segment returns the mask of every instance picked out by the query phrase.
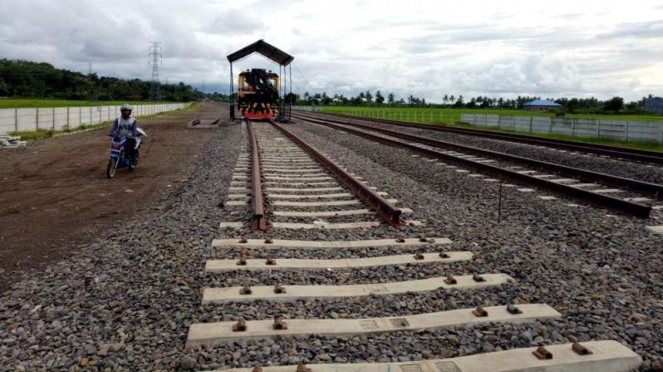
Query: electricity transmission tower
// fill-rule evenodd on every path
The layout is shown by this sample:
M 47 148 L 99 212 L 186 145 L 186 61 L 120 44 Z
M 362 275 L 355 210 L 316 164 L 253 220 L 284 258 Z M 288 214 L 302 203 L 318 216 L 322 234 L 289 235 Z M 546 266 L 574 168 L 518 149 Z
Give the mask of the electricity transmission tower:
M 163 57 L 162 53 L 163 49 L 160 41 L 153 41 L 149 47 L 149 62 L 152 66 L 152 77 L 151 98 L 154 100 L 160 100 L 159 85 L 159 66 L 162 64 L 161 59 Z

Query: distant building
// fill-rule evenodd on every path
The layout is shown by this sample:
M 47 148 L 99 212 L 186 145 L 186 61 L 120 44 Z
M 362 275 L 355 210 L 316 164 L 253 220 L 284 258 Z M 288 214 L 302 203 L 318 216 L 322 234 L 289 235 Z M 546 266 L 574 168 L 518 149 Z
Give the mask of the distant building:
M 659 97 L 656 97 L 652 98 L 646 98 L 644 101 L 645 111 L 653 112 L 654 113 L 659 114 L 663 114 L 663 98 Z
M 552 101 L 544 100 L 535 100 L 524 104 L 525 111 L 548 111 L 556 109 L 562 106 Z

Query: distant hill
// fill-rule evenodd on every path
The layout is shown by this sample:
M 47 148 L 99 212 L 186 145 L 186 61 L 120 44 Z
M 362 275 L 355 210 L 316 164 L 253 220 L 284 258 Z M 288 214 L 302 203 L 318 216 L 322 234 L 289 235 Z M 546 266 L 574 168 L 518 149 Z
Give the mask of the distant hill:
M 55 68 L 52 64 L 18 60 L 0 59 L 0 97 L 25 98 L 43 98 L 85 100 L 93 99 L 104 100 L 145 100 L 150 98 L 151 82 L 138 79 L 127 80 L 111 77 L 98 76 L 97 74 L 86 75 L 78 72 Z M 190 86 L 181 82 L 177 84 L 160 84 L 160 90 L 161 100 L 170 101 L 192 101 L 206 97 L 206 95 Z

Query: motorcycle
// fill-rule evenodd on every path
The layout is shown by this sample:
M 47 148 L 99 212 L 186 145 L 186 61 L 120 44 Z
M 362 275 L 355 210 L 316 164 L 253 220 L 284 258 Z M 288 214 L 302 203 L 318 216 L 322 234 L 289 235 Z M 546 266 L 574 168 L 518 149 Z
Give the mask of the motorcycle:
M 143 137 L 147 137 L 147 134 L 141 129 L 137 127 L 137 135 L 135 138 L 135 146 L 133 150 L 133 156 L 130 156 L 127 146 L 127 137 L 116 134 L 112 135 L 111 144 L 111 149 L 107 166 L 106 174 L 109 179 L 114 177 L 118 168 L 126 168 L 131 172 L 138 164 L 140 153 L 140 149 Z

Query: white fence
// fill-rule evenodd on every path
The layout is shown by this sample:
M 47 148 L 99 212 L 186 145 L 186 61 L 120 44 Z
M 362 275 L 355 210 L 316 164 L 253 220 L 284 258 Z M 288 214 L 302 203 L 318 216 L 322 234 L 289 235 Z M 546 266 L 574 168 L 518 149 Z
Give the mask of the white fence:
M 47 108 L 0 109 L 0 135 L 16 131 L 55 130 L 73 129 L 83 125 L 97 124 L 115 119 L 120 116 L 120 105 L 114 106 L 67 107 Z M 192 103 L 171 103 L 167 104 L 141 105 L 133 105 L 133 113 L 134 117 L 146 116 L 188 107 Z
M 478 114 L 470 114 L 462 113 L 461 121 L 473 125 L 487 127 L 496 127 L 508 130 L 522 132 L 558 134 L 589 138 L 604 138 L 622 141 L 653 142 L 663 144 L 663 122 L 653 122 L 599 119 L 571 119 L 543 117 L 509 116 Z

